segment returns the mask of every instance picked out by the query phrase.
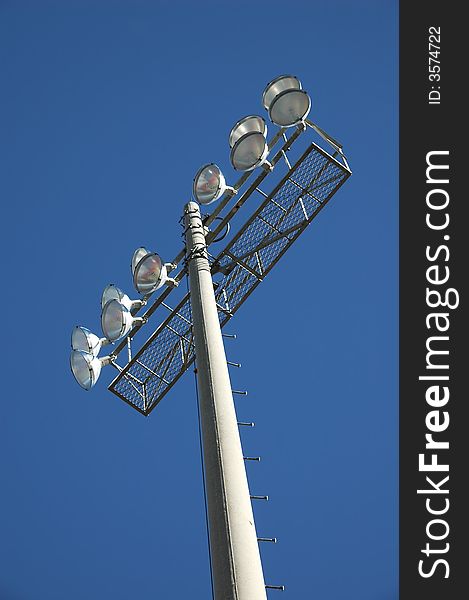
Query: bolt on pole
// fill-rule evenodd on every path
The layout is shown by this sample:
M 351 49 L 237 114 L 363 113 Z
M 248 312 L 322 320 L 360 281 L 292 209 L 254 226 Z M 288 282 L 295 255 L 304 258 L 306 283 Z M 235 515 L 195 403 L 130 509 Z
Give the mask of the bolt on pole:
M 227 363 L 219 321 L 205 239 L 205 233 L 198 204 L 190 201 L 185 207 L 184 217 L 193 326 L 199 391 L 200 411 L 207 499 L 210 543 L 215 600 L 267 600 L 266 591 L 247 479 Z

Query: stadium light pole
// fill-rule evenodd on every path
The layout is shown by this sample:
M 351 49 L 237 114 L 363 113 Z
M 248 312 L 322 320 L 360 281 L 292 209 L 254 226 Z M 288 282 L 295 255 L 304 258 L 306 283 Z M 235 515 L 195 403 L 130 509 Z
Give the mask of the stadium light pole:
M 190 201 L 185 207 L 184 218 L 192 315 L 199 394 L 209 529 L 209 538 L 211 553 L 215 600 L 266 600 L 266 592 L 247 478 L 222 335 L 205 239 L 205 230 L 202 220 L 199 205 Z
M 185 245 L 171 263 L 164 263 L 158 254 L 140 246 L 134 253 L 131 263 L 133 284 L 142 298 L 134 301 L 113 284 L 106 286 L 101 300 L 103 339 L 81 326 L 72 331 L 71 370 L 79 385 L 87 391 L 94 386 L 103 366 L 110 365 L 120 372 L 107 388 L 143 415 L 147 417 L 195 361 L 199 392 L 199 416 L 202 442 L 214 600 L 266 600 L 266 589 L 284 590 L 284 585 L 265 585 L 258 543 L 264 541 L 276 542 L 276 538 L 257 537 L 250 499 L 267 499 L 267 496 L 250 495 L 244 460 L 259 460 L 243 456 L 238 425 L 254 425 L 237 421 L 228 367 L 226 356 L 221 331 L 290 247 L 352 174 L 341 145 L 307 117 L 311 108 L 311 99 L 296 76 L 283 75 L 271 81 L 265 88 L 262 101 L 271 121 L 279 129 L 268 142 L 266 121 L 258 115 L 248 115 L 237 122 L 229 134 L 230 160 L 233 168 L 244 173 L 233 187 L 227 185 L 224 175 L 214 162 L 200 168 L 193 181 L 193 201 L 185 205 L 183 218 Z M 168 311 L 137 352 L 133 354 L 132 341 L 135 335 L 160 306 Z M 325 141 L 327 150 L 314 141 L 296 146 L 297 139 L 311 131 L 322 145 Z M 207 247 L 226 238 L 224 248 L 215 256 L 209 255 Z M 183 295 L 173 291 L 187 274 L 190 290 Z M 98 358 L 101 347 L 114 342 L 118 344 L 108 356 Z M 217 200 L 221 201 L 210 213 L 202 218 L 199 205 L 208 206 Z M 127 348 L 128 361 L 124 368 L 117 363 L 117 357 Z M 242 220 L 233 219 L 244 206 L 249 207 Z M 178 304 L 172 307 L 165 302 L 171 292 Z M 239 230 L 229 236 L 232 222 L 239 224 Z M 275 169 L 281 175 L 271 180 L 270 173 Z M 158 289 L 161 293 L 150 302 L 152 295 Z M 215 290 L 212 275 L 218 276 Z M 144 315 L 135 316 L 145 306 Z M 175 277 L 167 277 L 174 269 Z

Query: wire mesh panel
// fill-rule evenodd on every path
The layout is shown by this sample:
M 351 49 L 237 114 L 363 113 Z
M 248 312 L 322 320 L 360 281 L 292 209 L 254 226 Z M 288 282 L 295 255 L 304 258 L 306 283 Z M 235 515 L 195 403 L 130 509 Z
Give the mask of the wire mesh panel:
M 288 248 L 321 210 L 351 173 L 343 164 L 312 143 L 276 186 L 266 196 L 260 205 L 216 258 L 212 259 L 211 271 L 222 279 L 217 282 L 215 293 L 220 323 L 222 327 L 229 321 L 246 299 L 265 277 Z M 108 388 L 143 414 L 148 415 L 193 362 L 195 357 L 189 293 L 161 324 Z
M 147 414 L 150 410 L 169 389 L 194 360 L 194 349 L 189 295 L 187 294 L 179 304 L 154 332 L 139 351 L 111 384 L 109 389 L 142 413 Z
M 316 144 L 312 144 L 251 217 L 234 238 L 220 254 L 212 266 L 212 272 L 219 271 L 225 275 L 216 292 L 218 298 L 224 298 L 231 313 L 222 320 L 222 325 L 226 323 L 257 285 L 261 282 L 283 254 L 313 219 L 347 178 L 351 173 L 332 157 L 323 152 Z

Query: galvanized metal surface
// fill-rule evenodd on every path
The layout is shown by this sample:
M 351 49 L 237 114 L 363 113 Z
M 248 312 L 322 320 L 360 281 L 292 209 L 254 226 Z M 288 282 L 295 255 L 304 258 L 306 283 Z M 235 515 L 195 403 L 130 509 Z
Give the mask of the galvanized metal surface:
M 194 323 L 194 336 L 197 370 L 200 421 L 203 444 L 205 482 L 214 596 L 215 600 L 267 600 L 256 530 L 231 385 L 206 247 L 204 230 L 199 207 L 195 202 L 189 202 L 185 210 L 185 227 L 189 260 L 189 276 L 191 305 Z

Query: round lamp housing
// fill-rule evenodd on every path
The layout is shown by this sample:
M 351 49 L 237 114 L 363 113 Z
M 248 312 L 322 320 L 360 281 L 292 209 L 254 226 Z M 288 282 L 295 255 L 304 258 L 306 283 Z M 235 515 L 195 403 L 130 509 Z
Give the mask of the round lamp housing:
M 102 329 L 105 336 L 109 341 L 114 342 L 127 335 L 136 323 L 143 323 L 143 319 L 133 317 L 130 311 L 120 302 L 116 299 L 110 299 L 102 309 L 101 320 Z
M 85 327 L 77 326 L 72 329 L 71 342 L 72 350 L 79 350 L 93 355 L 93 357 L 97 356 L 102 346 L 108 342 L 105 338 L 100 338 Z
M 142 307 L 144 303 L 140 300 L 131 300 L 123 291 L 113 284 L 109 284 L 104 290 L 102 294 L 101 301 L 101 310 L 111 300 L 117 300 L 130 311 L 133 309 L 137 309 Z
M 157 253 L 149 252 L 140 259 L 133 272 L 133 277 L 134 285 L 137 291 L 142 294 L 148 294 L 155 291 L 164 285 L 168 278 L 167 273 L 167 268 Z
M 255 115 L 249 115 L 239 120 L 233 127 L 229 136 L 229 144 L 231 149 L 235 145 L 236 141 L 248 133 L 253 132 L 261 133 L 265 138 L 267 135 L 267 126 L 264 119 L 262 117 Z
M 292 75 L 282 75 L 277 77 L 268 83 L 263 93 L 262 102 L 265 109 L 269 110 L 271 104 L 275 97 L 279 95 L 282 91 L 293 89 L 301 90 L 302 86 L 300 80 L 296 77 Z
M 142 258 L 148 254 L 149 254 L 149 252 L 146 248 L 142 247 L 138 247 L 135 251 L 132 257 L 131 263 L 131 267 L 132 277 L 135 270 L 135 268 L 138 263 L 141 259 Z
M 308 94 L 302 89 L 300 81 L 295 76 L 289 75 L 284 75 L 276 78 L 267 85 L 263 94 L 263 104 L 266 109 L 272 122 L 281 127 L 289 127 L 297 125 L 303 121 L 309 113 L 311 108 L 311 100 Z
M 231 150 L 230 159 L 233 166 L 236 170 L 243 171 L 250 171 L 261 165 L 266 161 L 269 151 L 265 137 L 260 131 L 252 131 L 237 139 Z
M 227 188 L 225 178 L 219 167 L 213 163 L 205 165 L 199 169 L 194 179 L 193 186 L 193 195 L 196 201 L 202 205 L 207 205 L 217 200 L 223 195 Z
M 86 390 L 90 390 L 95 384 L 100 375 L 102 367 L 110 363 L 111 361 L 110 357 L 98 358 L 86 352 L 79 350 L 72 350 L 70 357 L 70 365 L 73 376 L 79 385 Z

